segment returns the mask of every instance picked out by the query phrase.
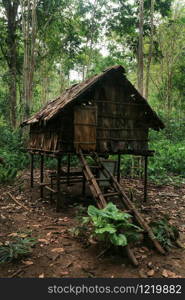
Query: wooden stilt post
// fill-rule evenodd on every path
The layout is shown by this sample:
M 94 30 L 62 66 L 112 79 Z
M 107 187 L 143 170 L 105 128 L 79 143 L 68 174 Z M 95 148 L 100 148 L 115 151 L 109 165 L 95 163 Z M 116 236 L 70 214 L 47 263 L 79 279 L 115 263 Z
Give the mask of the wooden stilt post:
M 67 186 L 71 185 L 70 184 L 70 160 L 71 162 L 70 157 L 71 159 L 70 153 L 68 153 L 67 166 Z
M 146 155 L 144 158 L 144 202 L 147 202 L 147 185 L 148 175 L 147 171 L 148 167 L 148 158 Z
M 84 174 L 83 172 L 83 176 L 82 189 L 82 194 L 85 198 L 86 192 L 86 179 Z
M 57 159 L 57 196 L 56 211 L 58 212 L 60 209 L 60 181 L 61 165 L 61 158 L 60 155 Z
M 30 155 L 31 164 L 30 165 L 30 176 L 31 174 L 30 179 L 30 185 L 32 189 L 34 185 L 34 173 L 33 175 L 34 167 L 34 155 L 32 152 Z
M 43 194 L 44 186 L 43 188 L 44 173 L 44 156 L 45 155 L 41 154 L 40 159 L 40 185 L 41 183 L 40 188 L 40 198 L 43 199 Z
M 52 204 L 53 200 L 53 193 L 54 192 L 50 191 L 50 201 Z M 51 189 L 53 189 L 53 182 L 52 173 L 51 176 Z
M 117 181 L 120 182 L 120 172 L 121 158 L 121 154 L 118 154 L 117 168 Z

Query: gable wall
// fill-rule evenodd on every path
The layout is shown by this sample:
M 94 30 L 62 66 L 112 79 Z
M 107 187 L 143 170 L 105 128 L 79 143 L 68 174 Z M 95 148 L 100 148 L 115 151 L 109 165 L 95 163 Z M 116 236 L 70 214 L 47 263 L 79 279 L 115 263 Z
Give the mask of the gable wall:
M 139 151 L 143 150 L 147 150 L 148 128 L 147 124 L 144 120 L 145 112 L 143 105 L 139 105 L 138 101 L 131 97 L 132 93 L 127 86 L 127 79 L 125 79 L 125 83 L 118 75 L 113 78 L 109 78 L 105 80 L 102 86 L 96 93 L 95 98 L 98 108 L 97 140 L 97 147 L 100 152 L 108 151 L 112 152 L 131 150 Z

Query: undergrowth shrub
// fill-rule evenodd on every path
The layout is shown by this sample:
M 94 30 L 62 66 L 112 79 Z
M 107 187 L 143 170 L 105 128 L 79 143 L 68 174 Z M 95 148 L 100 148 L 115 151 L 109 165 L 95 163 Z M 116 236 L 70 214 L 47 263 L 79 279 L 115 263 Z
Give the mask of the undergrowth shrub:
M 176 246 L 175 243 L 175 242 L 179 237 L 179 231 L 177 227 L 169 223 L 168 217 L 163 217 L 163 218 L 152 222 L 149 224 L 156 238 L 164 248 L 168 251 L 173 247 Z
M 164 134 L 160 133 L 158 140 L 156 137 L 156 133 L 153 133 L 151 137 L 150 149 L 155 150 L 154 157 L 149 158 L 148 170 L 149 178 L 154 181 L 164 183 L 173 182 L 178 184 L 183 182 L 184 175 L 185 155 L 185 150 L 184 141 L 174 139 L 172 140 L 168 139 Z
M 36 239 L 31 237 L 21 238 L 17 237 L 12 241 L 7 243 L 0 246 L 0 264 L 10 262 L 23 258 L 23 257 L 28 255 L 32 252 L 32 248 L 36 243 Z
M 12 130 L 4 123 L 3 123 L 1 119 L 0 126 L 0 157 L 2 158 L 3 162 L 0 166 L 0 183 L 3 183 L 10 182 L 15 179 L 18 172 L 28 166 L 29 162 L 28 154 L 24 151 L 24 141 L 21 135 L 20 129 L 18 129 L 14 131 Z

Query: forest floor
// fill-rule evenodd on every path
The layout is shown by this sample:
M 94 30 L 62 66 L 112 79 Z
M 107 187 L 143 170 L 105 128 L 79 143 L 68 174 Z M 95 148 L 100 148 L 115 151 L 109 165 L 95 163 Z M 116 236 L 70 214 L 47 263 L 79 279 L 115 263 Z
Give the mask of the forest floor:
M 29 171 L 25 171 L 17 180 L 14 184 L 5 186 L 0 185 L 0 245 L 6 241 L 8 241 L 17 236 L 25 237 L 31 232 L 32 237 L 36 238 L 38 242 L 34 247 L 32 253 L 27 257 L 15 262 L 0 265 L 0 277 L 18 277 L 22 278 L 29 277 L 69 277 L 73 278 L 86 277 L 130 278 L 161 277 L 185 278 L 185 254 L 184 249 L 178 248 L 174 248 L 165 256 L 160 255 L 155 250 L 144 245 L 134 248 L 134 252 L 139 262 L 139 267 L 133 267 L 127 257 L 120 253 L 105 253 L 101 255 L 102 250 L 97 244 L 93 244 L 73 237 L 69 229 L 75 228 L 78 223 L 77 216 L 80 204 L 86 207 L 92 202 L 88 196 L 85 200 L 78 194 L 81 190 L 81 186 L 67 188 L 69 193 L 66 196 L 65 207 L 57 214 L 55 210 L 55 206 L 50 204 L 48 196 L 43 202 L 39 198 L 39 189 L 37 185 L 30 192 L 29 181 Z M 137 180 L 122 179 L 122 183 L 126 191 L 132 190 L 134 195 L 135 200 L 147 222 L 157 216 L 166 214 L 170 215 L 170 222 L 178 227 L 180 231 L 180 241 L 184 246 L 185 240 L 185 184 L 180 187 L 175 187 L 171 185 L 159 186 L 150 183 L 148 191 L 148 200 L 147 204 L 141 202 L 143 185 L 141 181 Z M 36 172 L 36 177 L 38 181 L 38 172 Z M 18 203 L 11 198 L 11 194 Z

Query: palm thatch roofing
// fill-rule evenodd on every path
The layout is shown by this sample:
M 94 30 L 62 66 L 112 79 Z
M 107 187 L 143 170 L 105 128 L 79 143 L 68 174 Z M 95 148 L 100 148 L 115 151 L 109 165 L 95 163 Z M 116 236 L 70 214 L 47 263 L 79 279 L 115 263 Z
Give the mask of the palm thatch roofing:
M 58 115 L 66 106 L 74 101 L 78 101 L 82 97 L 90 90 L 95 89 L 98 83 L 107 76 L 113 76 L 117 73 L 122 73 L 122 75 L 126 81 L 127 88 L 129 88 L 134 94 L 135 98 L 138 103 L 143 104 L 149 113 L 153 124 L 153 126 L 149 126 L 157 131 L 165 127 L 163 123 L 152 108 L 150 106 L 146 100 L 135 88 L 126 77 L 124 73 L 125 73 L 125 69 L 120 65 L 116 65 L 109 68 L 105 70 L 100 74 L 92 77 L 78 84 L 75 84 L 69 88 L 64 91 L 60 96 L 53 100 L 48 102 L 41 110 L 28 119 L 24 121 L 21 125 L 22 127 L 28 125 L 34 124 L 42 121 L 45 123 Z

